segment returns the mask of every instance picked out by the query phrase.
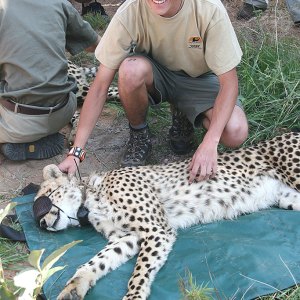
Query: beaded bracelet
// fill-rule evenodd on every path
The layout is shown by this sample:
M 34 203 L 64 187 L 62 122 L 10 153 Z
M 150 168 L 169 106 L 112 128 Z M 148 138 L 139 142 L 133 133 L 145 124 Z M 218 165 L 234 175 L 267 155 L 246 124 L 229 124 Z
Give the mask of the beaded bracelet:
M 69 156 L 73 156 L 79 158 L 80 162 L 81 162 L 85 159 L 86 153 L 87 152 L 79 147 L 72 146 L 74 147 L 71 147 L 69 152 L 68 155 Z

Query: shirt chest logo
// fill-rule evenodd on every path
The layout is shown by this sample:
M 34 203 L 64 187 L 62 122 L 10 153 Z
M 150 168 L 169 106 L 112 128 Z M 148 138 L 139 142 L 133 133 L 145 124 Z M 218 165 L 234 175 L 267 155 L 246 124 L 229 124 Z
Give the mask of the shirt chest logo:
M 199 36 L 191 36 L 193 37 L 189 37 L 188 42 L 188 48 L 196 48 L 201 49 L 203 45 L 203 41 L 201 37 Z

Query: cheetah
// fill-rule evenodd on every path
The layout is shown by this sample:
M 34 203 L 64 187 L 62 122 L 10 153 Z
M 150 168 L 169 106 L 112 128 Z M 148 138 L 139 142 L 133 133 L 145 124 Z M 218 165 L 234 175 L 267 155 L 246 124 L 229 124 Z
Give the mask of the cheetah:
M 96 230 L 108 239 L 108 244 L 100 252 L 79 268 L 60 293 L 57 299 L 83 299 L 90 288 L 101 278 L 137 254 L 137 258 L 134 270 L 128 284 L 128 290 L 122 300 L 147 299 L 150 293 L 151 284 L 160 268 L 164 265 L 175 241 L 177 228 L 186 228 L 195 224 L 212 222 L 224 219 L 233 219 L 241 215 L 276 206 L 283 209 L 300 210 L 300 133 L 292 132 L 283 134 L 267 141 L 263 141 L 254 146 L 247 147 L 220 154 L 218 158 L 218 170 L 216 176 L 207 180 L 188 183 L 190 159 L 163 165 L 154 165 L 122 168 L 102 173 L 95 172 L 81 182 L 74 177 L 70 178 L 61 172 L 56 165 L 47 165 L 43 171 L 44 180 L 34 200 L 33 210 L 38 226 L 49 231 L 59 231 L 71 226 L 79 226 L 88 220 Z M 87 219 L 81 216 L 87 215 Z
M 77 85 L 76 92 L 77 106 L 81 106 L 83 103 L 88 93 L 90 86 L 90 82 L 96 75 L 98 69 L 96 66 L 88 68 L 89 67 L 80 67 L 74 63 L 68 60 L 68 75 L 74 77 L 76 81 Z M 74 141 L 78 126 L 80 114 L 80 111 L 77 109 L 70 121 L 71 127 L 72 125 L 71 131 L 68 138 L 68 143 L 71 147 Z M 115 99 L 119 99 L 118 87 L 114 86 L 110 86 L 108 90 L 107 98 L 108 100 Z

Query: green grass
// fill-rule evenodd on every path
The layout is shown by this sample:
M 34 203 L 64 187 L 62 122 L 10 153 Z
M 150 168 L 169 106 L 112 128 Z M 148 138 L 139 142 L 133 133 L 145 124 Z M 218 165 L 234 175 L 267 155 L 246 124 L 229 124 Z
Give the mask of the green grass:
M 169 103 L 165 102 L 160 105 L 160 107 L 154 108 L 150 107 L 148 113 L 148 119 L 151 127 L 151 131 L 155 134 L 159 134 L 160 133 L 162 128 L 165 128 L 171 126 L 171 118 L 170 107 Z
M 278 292 L 272 295 L 260 297 L 257 298 L 257 300 L 300 300 L 300 290 L 298 287 L 294 287 L 284 291 Z
M 243 58 L 238 70 L 240 81 L 240 90 L 245 111 L 249 120 L 250 132 L 248 143 L 254 143 L 260 140 L 265 139 L 292 128 L 300 127 L 300 43 L 295 40 L 286 40 L 276 41 L 272 36 L 264 35 L 258 35 L 255 43 L 250 42 L 242 37 L 240 38 L 244 54 Z
M 28 251 L 26 245 L 23 243 L 16 242 L 12 242 L 4 238 L 0 238 L 0 260 L 2 264 L 3 271 L 4 273 L 5 283 L 8 287 L 10 291 L 16 291 L 16 288 L 14 287 L 13 280 L 14 276 L 29 266 L 27 262 L 28 258 Z M 1 283 L 0 286 L 1 288 Z
M 114 101 L 116 100 L 112 100 L 108 101 L 105 105 L 107 105 L 105 106 L 111 109 L 117 113 L 117 117 L 121 117 L 125 116 L 125 112 L 122 106 L 118 100 Z
M 27 257 L 28 255 L 24 252 L 20 250 L 24 250 L 24 244 L 21 243 L 11 242 L 9 240 L 2 238 L 0 238 L 0 255 L 4 271 L 5 270 L 13 270 L 18 269 L 16 265 L 19 263 L 23 262 Z
M 104 32 L 106 28 L 109 23 L 109 19 L 107 17 L 101 16 L 101 15 L 97 13 L 98 14 L 90 13 L 86 13 L 88 14 L 84 15 L 83 19 L 89 23 L 95 31 L 102 33 Z

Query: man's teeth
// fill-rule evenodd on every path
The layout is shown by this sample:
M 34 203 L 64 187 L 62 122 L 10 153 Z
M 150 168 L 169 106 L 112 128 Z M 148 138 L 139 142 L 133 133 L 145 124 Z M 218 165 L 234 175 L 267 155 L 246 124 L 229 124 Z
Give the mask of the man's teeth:
M 165 0 L 151 0 L 156 4 L 162 4 L 167 1 Z

